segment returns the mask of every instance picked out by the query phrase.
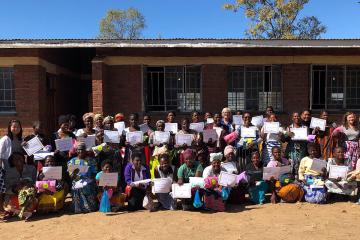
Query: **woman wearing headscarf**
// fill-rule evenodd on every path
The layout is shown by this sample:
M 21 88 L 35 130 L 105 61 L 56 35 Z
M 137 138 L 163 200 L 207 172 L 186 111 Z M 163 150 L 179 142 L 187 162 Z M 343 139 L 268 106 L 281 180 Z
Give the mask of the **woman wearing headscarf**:
M 76 135 L 77 137 L 82 136 L 94 135 L 96 131 L 94 129 L 94 114 L 91 112 L 87 113 L 85 113 L 82 118 L 85 126 L 85 128 L 79 129 L 77 130 Z
M 97 113 L 97 114 L 94 115 L 94 120 L 95 126 L 94 130 L 97 132 L 103 129 L 103 121 L 104 119 L 102 114 Z

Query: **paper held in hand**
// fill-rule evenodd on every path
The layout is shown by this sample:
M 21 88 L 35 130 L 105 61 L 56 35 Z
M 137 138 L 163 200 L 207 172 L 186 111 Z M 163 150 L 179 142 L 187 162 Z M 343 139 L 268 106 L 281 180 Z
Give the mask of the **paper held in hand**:
M 146 123 L 139 125 L 140 131 L 144 132 L 142 133 L 147 133 L 150 129 L 151 128 L 147 125 L 149 124 L 144 124 Z
M 316 118 L 312 117 L 311 120 L 310 124 L 310 128 L 315 129 L 316 127 L 320 127 L 318 128 L 322 131 L 325 131 L 326 125 L 326 120 L 318 118 Z
M 165 123 L 165 127 L 164 131 L 170 132 L 174 134 L 176 134 L 178 131 L 178 123 Z
M 104 142 L 107 143 L 120 143 L 120 136 L 118 131 L 116 131 L 104 130 Z
M 243 123 L 242 115 L 233 115 L 232 118 L 233 122 L 232 123 L 239 126 L 240 125 L 244 124 Z
M 96 138 L 95 135 L 89 135 L 85 138 L 86 137 L 77 137 L 77 139 L 80 143 L 81 142 L 85 143 L 86 147 L 86 149 L 90 149 L 95 146 L 95 142 Z
M 294 137 L 293 135 L 292 140 L 302 140 L 306 141 L 307 139 L 308 133 L 308 129 L 305 127 L 301 127 L 299 128 L 290 128 L 290 132 L 294 133 Z
M 62 178 L 62 167 L 57 166 L 55 167 L 44 167 L 42 168 L 42 172 L 44 175 L 45 176 L 43 180 L 61 180 Z
M 190 123 L 190 127 L 189 128 L 197 132 L 203 132 L 204 128 L 204 122 L 200 122 L 196 123 Z
M 237 175 L 229 173 L 222 171 L 221 170 L 219 177 L 219 185 L 227 187 L 234 187 L 237 183 Z
M 222 167 L 229 173 L 233 173 L 237 172 L 237 168 L 236 168 L 235 164 L 232 163 L 234 162 L 223 162 L 222 164 L 221 162 L 221 167 Z
M 186 199 L 191 198 L 191 185 L 190 183 L 186 183 L 182 185 L 174 184 L 172 184 L 172 197 L 176 199 L 177 198 L 182 199 Z
M 311 170 L 319 173 L 323 173 L 323 169 L 325 168 L 326 169 L 327 162 L 324 160 L 320 159 L 316 159 L 314 158 L 311 166 L 310 169 Z
M 99 186 L 116 187 L 117 187 L 118 179 L 118 173 L 102 173 L 99 182 Z
M 118 122 L 114 123 L 114 128 L 116 128 L 119 134 L 122 135 L 123 132 L 125 128 L 125 124 L 122 120 L 121 122 Z
M 26 152 L 28 156 L 30 156 L 44 148 L 44 147 L 40 140 L 37 136 L 36 136 L 27 142 L 27 143 L 23 148 Z
M 146 179 L 137 181 L 131 183 L 130 186 L 139 186 L 140 184 L 144 185 L 147 185 L 153 180 L 149 179 Z
M 263 180 L 270 180 L 272 177 L 277 180 L 280 178 L 278 177 L 286 173 L 290 173 L 291 171 L 291 166 L 289 165 L 290 166 L 274 167 L 264 167 L 263 170 Z
M 255 138 L 256 136 L 256 128 L 254 127 L 247 127 L 249 128 L 241 126 L 240 130 L 241 132 L 241 137 L 244 138 Z
M 206 121 L 207 124 L 211 124 L 214 123 L 214 119 L 212 118 L 207 118 Z
M 254 126 L 259 127 L 263 126 L 264 120 L 262 115 L 258 116 L 252 117 L 252 121 L 251 122 Z
M 154 134 L 154 138 L 153 140 L 154 144 L 168 144 L 169 142 L 170 137 L 170 133 L 168 132 L 155 131 Z
M 208 143 L 210 138 L 211 139 L 213 143 L 214 142 L 218 140 L 218 134 L 216 130 L 217 129 L 208 129 L 203 131 L 203 141 L 206 143 Z
M 171 191 L 172 185 L 172 179 L 170 178 L 155 178 L 154 180 L 153 178 L 153 183 L 152 192 L 155 193 L 169 193 Z
M 128 142 L 132 145 L 138 144 L 139 143 L 143 143 L 143 132 L 141 131 L 135 131 L 133 132 L 127 132 L 126 135 L 126 141 Z
M 55 140 L 56 150 L 60 150 L 58 151 L 62 152 L 68 151 L 73 148 L 73 145 L 72 138 L 68 137 L 70 138 L 66 138 L 60 139 Z
M 264 133 L 271 134 L 278 134 L 280 131 L 280 123 L 278 122 L 265 122 L 264 125 Z
M 69 165 L 67 166 L 68 172 L 72 173 L 73 172 L 75 171 L 73 170 L 79 169 L 79 173 L 87 173 L 87 172 L 89 168 L 89 166 L 83 165 Z
M 189 182 L 191 185 L 191 187 L 197 187 L 204 188 L 204 178 L 202 177 L 189 177 Z
M 41 151 L 37 151 L 39 152 L 34 153 L 34 159 L 35 161 L 44 160 L 47 156 L 52 155 L 50 156 L 54 156 L 54 152 Z
M 348 168 L 347 166 L 344 166 L 330 165 L 329 178 L 330 179 L 336 179 L 340 177 L 343 180 L 347 178 Z
M 177 134 L 176 133 L 175 138 L 176 145 L 182 146 L 183 145 L 191 146 L 193 139 L 193 135 L 191 134 Z

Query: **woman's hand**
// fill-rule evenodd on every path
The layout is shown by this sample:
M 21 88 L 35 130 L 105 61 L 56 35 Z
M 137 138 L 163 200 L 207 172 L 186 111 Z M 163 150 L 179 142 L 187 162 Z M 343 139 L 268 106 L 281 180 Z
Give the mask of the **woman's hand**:
M 180 185 L 180 186 L 184 184 L 184 182 L 182 178 L 179 178 L 178 181 L 178 185 Z
M 28 144 L 28 142 L 27 141 L 23 141 L 21 144 L 22 147 L 26 147 Z

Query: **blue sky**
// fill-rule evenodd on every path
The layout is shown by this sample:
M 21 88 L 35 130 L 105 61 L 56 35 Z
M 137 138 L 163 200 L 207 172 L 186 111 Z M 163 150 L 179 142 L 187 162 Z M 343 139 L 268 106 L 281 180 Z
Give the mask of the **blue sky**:
M 0 6 L 1 11 L 0 18 L 0 39 L 23 38 L 95 38 L 98 33 L 100 19 L 105 15 L 108 9 L 117 8 L 125 9 L 132 6 L 140 10 L 146 18 L 147 27 L 143 33 L 143 37 L 150 38 L 155 38 L 159 36 L 166 38 L 244 38 L 244 31 L 248 23 L 242 12 L 236 13 L 224 10 L 221 5 L 229 1 L 223 0 L 183 0 L 179 1 L 171 0 L 3 0 Z M 323 38 L 360 38 L 360 5 L 357 0 L 311 0 L 301 14 L 306 15 L 315 15 L 329 28 Z

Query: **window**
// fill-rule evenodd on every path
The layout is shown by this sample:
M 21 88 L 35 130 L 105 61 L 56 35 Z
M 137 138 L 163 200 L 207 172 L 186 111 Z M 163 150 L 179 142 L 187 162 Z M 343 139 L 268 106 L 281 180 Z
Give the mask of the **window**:
M 324 65 L 326 66 L 312 66 L 312 84 L 311 103 L 312 109 L 328 109 L 332 110 L 345 109 L 359 109 L 360 99 L 360 66 Z
M 4 67 L 0 67 L 0 112 L 15 112 L 16 108 L 15 107 L 15 92 L 13 76 L 13 68 Z
M 245 66 L 231 67 L 228 71 L 228 106 L 234 110 L 254 110 L 261 111 L 265 110 L 267 106 L 271 105 L 278 111 L 282 109 L 282 91 L 281 68 L 282 67 L 273 65 L 274 66 Z
M 200 88 L 201 76 L 201 66 L 169 66 L 164 67 L 144 67 L 144 91 L 145 111 L 171 111 L 169 110 L 187 112 L 196 110 L 200 110 L 201 106 Z

